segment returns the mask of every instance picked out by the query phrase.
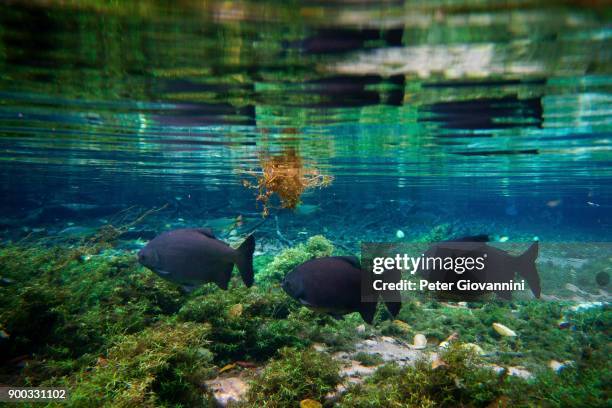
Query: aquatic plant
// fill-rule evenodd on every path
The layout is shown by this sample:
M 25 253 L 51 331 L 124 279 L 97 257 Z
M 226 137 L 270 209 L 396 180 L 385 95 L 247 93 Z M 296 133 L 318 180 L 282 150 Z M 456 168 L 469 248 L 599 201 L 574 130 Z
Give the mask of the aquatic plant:
M 247 403 L 251 406 L 264 406 L 272 408 L 280 407 L 297 406 L 301 400 L 310 399 L 317 401 L 323 401 L 326 395 L 333 390 L 340 382 L 341 378 L 339 374 L 340 365 L 327 354 L 310 349 L 300 351 L 292 348 L 285 348 L 280 350 L 279 357 L 268 364 L 261 374 L 257 376 L 252 383 L 247 395 Z
M 268 285 L 280 283 L 283 279 L 285 275 L 298 265 L 310 259 L 319 257 L 330 256 L 334 249 L 333 244 L 322 235 L 316 235 L 309 238 L 306 243 L 302 243 L 290 248 L 284 250 L 274 258 L 271 262 L 255 275 L 255 279 L 258 284 L 264 285 Z
M 248 188 L 258 189 L 258 194 L 256 200 L 262 203 L 264 217 L 269 215 L 270 205 L 269 201 L 273 194 L 277 195 L 280 201 L 280 208 L 286 208 L 295 209 L 299 203 L 302 194 L 308 189 L 326 187 L 330 185 L 333 180 L 332 176 L 320 174 L 317 169 L 305 167 L 302 158 L 294 148 L 287 148 L 281 153 L 276 155 L 264 154 L 260 156 L 261 171 L 245 171 L 246 174 L 255 177 L 256 181 L 243 180 L 243 185 Z
M 212 353 L 207 349 L 209 326 L 204 324 L 190 323 L 178 323 L 168 320 L 155 325 L 137 334 L 119 337 L 106 355 L 98 358 L 96 366 L 81 373 L 71 391 L 69 402 L 71 406 L 81 407 L 100 406 L 131 406 L 188 405 L 203 404 L 209 397 L 201 386 L 202 382 L 215 373 L 212 367 Z
M 0 287 L 0 321 L 10 338 L 1 343 L 2 359 L 10 360 L 22 356 L 32 359 L 23 373 L 29 383 L 35 384 L 47 377 L 62 375 L 89 361 L 87 357 L 80 361 L 81 357 L 100 352 L 111 343 L 115 336 L 137 332 L 154 323 L 163 316 L 176 312 L 183 298 L 177 288 L 158 278 L 138 265 L 130 254 L 110 252 L 105 252 L 95 255 L 75 256 L 73 248 L 31 246 L 23 247 L 14 245 L 0 248 L 0 266 L 5 277 L 10 278 L 12 284 Z M 21 382 L 24 378 L 13 381 Z
M 306 320 L 287 319 L 291 309 L 297 307 L 281 290 L 266 290 L 256 287 L 249 289 L 242 287 L 234 287 L 227 291 L 216 290 L 209 285 L 199 290 L 198 295 L 189 300 L 178 312 L 179 320 L 186 321 L 205 322 L 211 325 L 210 339 L 211 343 L 210 347 L 219 363 L 225 364 L 235 360 L 262 360 L 275 354 L 279 348 L 286 346 L 303 347 L 311 342 L 303 336 Z

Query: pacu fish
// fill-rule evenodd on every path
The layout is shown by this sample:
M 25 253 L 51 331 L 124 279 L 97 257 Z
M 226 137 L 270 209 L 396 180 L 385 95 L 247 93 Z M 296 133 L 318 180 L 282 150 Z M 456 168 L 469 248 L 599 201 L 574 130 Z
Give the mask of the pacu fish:
M 429 248 L 423 255 L 427 258 L 474 258 L 484 257 L 484 269 L 480 270 L 473 269 L 460 273 L 454 270 L 435 268 L 425 270 L 421 268 L 417 273 L 431 282 L 453 283 L 456 289 L 458 280 L 469 280 L 473 282 L 488 283 L 504 283 L 514 279 L 517 273 L 527 281 L 532 292 L 536 298 L 540 298 L 541 290 L 540 278 L 535 263 L 539 249 L 538 242 L 534 242 L 524 253 L 518 256 L 514 256 L 505 251 L 487 244 L 489 236 L 483 235 L 460 238 L 455 240 L 438 243 Z M 462 291 L 456 290 L 445 294 L 446 297 L 474 300 L 488 292 L 484 291 Z M 496 291 L 496 295 L 507 300 L 512 299 L 512 291 Z
M 362 302 L 362 279 L 363 275 L 360 263 L 356 257 L 342 256 L 336 256 L 313 259 L 299 265 L 285 277 L 282 283 L 282 287 L 287 294 L 309 308 L 321 313 L 328 313 L 335 317 L 354 312 L 359 312 L 364 321 L 371 324 L 377 307 L 377 302 Z M 387 308 L 393 316 L 397 315 L 401 306 L 401 302 L 387 302 Z
M 201 284 L 212 282 L 216 283 L 221 289 L 227 289 L 234 265 L 238 267 L 243 281 L 247 287 L 252 286 L 254 277 L 252 263 L 255 244 L 254 236 L 250 235 L 238 248 L 234 249 L 224 242 L 217 239 L 211 230 L 206 228 L 195 228 L 193 229 L 178 229 L 162 233 L 149 242 L 138 254 L 138 261 L 161 277 L 165 279 L 181 285 L 188 291 Z

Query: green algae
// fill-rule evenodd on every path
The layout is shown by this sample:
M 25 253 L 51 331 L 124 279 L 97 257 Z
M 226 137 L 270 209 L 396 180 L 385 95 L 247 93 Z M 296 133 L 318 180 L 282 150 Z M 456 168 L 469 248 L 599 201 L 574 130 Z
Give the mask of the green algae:
M 76 360 L 90 361 L 92 355 L 104 349 L 115 336 L 138 332 L 158 320 L 161 316 L 175 313 L 181 300 L 181 294 L 175 287 L 157 278 L 136 263 L 132 256 L 121 253 L 106 253 L 102 252 L 83 255 L 81 249 L 52 247 L 24 247 L 11 246 L 0 249 L 0 264 L 6 276 L 12 280 L 11 285 L 0 287 L 0 322 L 10 335 L 9 339 L 2 344 L 2 356 L 8 360 L 24 355 L 36 354 L 34 360 L 41 360 L 50 372 L 38 365 L 38 374 L 27 372 L 27 382 L 36 383 L 45 376 L 62 374 L 61 366 L 73 370 Z M 56 364 L 61 360 L 73 362 L 69 364 Z
M 307 398 L 322 401 L 323 390 L 333 387 L 336 380 L 320 366 L 330 362 L 328 353 L 309 354 L 312 343 L 323 343 L 328 351 L 351 350 L 358 339 L 368 337 L 358 314 L 349 314 L 342 321 L 313 312 L 288 297 L 276 284 L 300 259 L 330 254 L 334 248 L 324 237 L 315 237 L 272 258 L 268 255 L 255 257 L 257 276 L 267 269 L 266 284 L 247 289 L 235 278 L 227 292 L 206 284 L 189 295 L 137 264 L 132 254 L 99 246 L 86 248 L 11 245 L 0 248 L 0 266 L 9 283 L 0 287 L 0 326 L 9 335 L 0 342 L 4 363 L 0 372 L 0 382 L 18 385 L 68 386 L 72 391 L 71 402 L 74 406 L 114 405 L 169 406 L 207 404 L 211 396 L 201 384 L 216 372 L 216 367 L 239 360 L 263 363 L 266 367 L 249 397 L 249 406 L 282 406 Z M 415 333 L 423 333 L 434 344 L 457 332 L 457 343 L 476 343 L 484 349 L 485 356 L 472 356 L 456 350 L 444 358 L 447 366 L 433 370 L 427 362 L 417 363 L 418 370 L 387 365 L 360 387 L 353 387 L 340 401 L 340 406 L 375 406 L 379 403 L 421 406 L 486 406 L 490 403 L 541 406 L 603 406 L 610 394 L 609 336 L 612 319 L 610 307 L 571 312 L 570 303 L 523 301 L 460 305 L 408 300 L 397 318 L 409 324 L 400 331 L 380 306 L 374 324 L 366 332 L 385 334 L 410 343 Z M 505 367 L 522 365 L 536 375 L 530 380 L 498 375 L 480 365 L 484 362 Z M 491 328 L 494 322 L 501 322 L 519 333 L 516 338 L 502 337 Z M 559 374 L 546 367 L 551 359 L 569 361 Z M 302 367 L 290 354 L 312 359 L 313 366 Z M 296 378 L 307 378 L 312 388 L 304 391 L 303 384 L 295 385 Z M 379 364 L 367 355 L 358 357 L 365 364 Z
M 200 387 L 204 380 L 210 378 L 215 372 L 212 368 L 212 353 L 206 348 L 209 343 L 206 339 L 209 331 L 209 326 L 195 323 L 177 323 L 169 320 L 154 325 L 137 334 L 120 336 L 105 357 L 100 357 L 94 367 L 83 370 L 77 377 L 76 383 L 72 385 L 69 404 L 76 407 L 107 406 L 145 406 L 176 405 L 191 406 L 207 402 L 211 397 Z
M 279 351 L 279 359 L 274 359 L 252 383 L 247 395 L 247 401 L 246 406 L 261 407 L 265 406 L 271 408 L 297 406 L 300 400 L 309 399 L 317 401 L 323 401 L 326 395 L 334 390 L 341 380 L 339 373 L 339 363 L 332 359 L 328 354 L 315 351 L 311 349 L 303 350 L 285 348 Z
M 486 365 L 487 361 L 470 350 L 462 347 L 460 342 L 455 342 L 439 354 L 439 365 L 434 365 L 427 359 L 418 360 L 415 365 L 401 368 L 395 364 L 388 364 L 381 367 L 361 385 L 352 386 L 342 397 L 338 406 L 347 407 L 405 406 L 422 408 L 439 407 L 499 407 L 520 406 L 525 407 L 606 406 L 609 396 L 610 368 L 594 367 L 581 369 L 576 367 L 567 368 L 558 374 L 550 370 L 540 370 L 534 378 L 528 379 L 497 373 Z
M 294 247 L 288 248 L 284 250 L 279 254 L 265 267 L 255 276 L 256 283 L 262 285 L 271 285 L 280 283 L 283 279 L 285 275 L 298 265 L 311 259 L 321 257 L 330 256 L 334 249 L 333 244 L 323 236 L 318 235 L 309 238 L 306 243 L 299 244 Z

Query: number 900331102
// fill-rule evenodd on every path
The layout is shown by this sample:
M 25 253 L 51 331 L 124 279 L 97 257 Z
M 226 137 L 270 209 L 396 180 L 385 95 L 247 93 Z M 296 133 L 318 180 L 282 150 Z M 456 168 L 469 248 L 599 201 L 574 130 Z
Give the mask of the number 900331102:
M 68 391 L 64 388 L 36 387 L 16 387 L 4 386 L 0 388 L 0 402 L 39 401 L 53 401 L 57 402 L 66 400 L 68 396 Z

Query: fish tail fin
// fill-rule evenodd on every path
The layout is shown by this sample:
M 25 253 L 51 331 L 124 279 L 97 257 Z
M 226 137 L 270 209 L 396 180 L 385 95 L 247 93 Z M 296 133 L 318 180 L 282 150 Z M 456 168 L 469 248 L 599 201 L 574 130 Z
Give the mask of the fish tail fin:
M 238 254 L 236 263 L 240 272 L 243 281 L 247 287 L 251 287 L 254 281 L 253 260 L 253 254 L 255 247 L 255 240 L 253 235 L 249 235 L 246 239 L 237 249 Z
M 366 323 L 371 324 L 372 324 L 376 310 L 377 306 L 377 302 L 362 302 L 360 308 L 359 307 L 359 312 L 362 318 Z
M 523 254 L 517 257 L 517 268 L 520 276 L 526 279 L 530 287 L 532 292 L 536 298 L 540 298 L 541 290 L 540 278 L 535 263 L 539 250 L 539 246 L 538 242 L 534 242 Z

